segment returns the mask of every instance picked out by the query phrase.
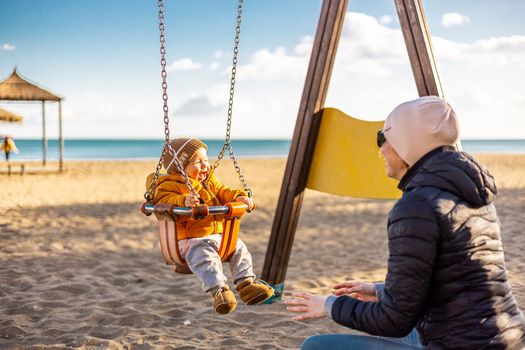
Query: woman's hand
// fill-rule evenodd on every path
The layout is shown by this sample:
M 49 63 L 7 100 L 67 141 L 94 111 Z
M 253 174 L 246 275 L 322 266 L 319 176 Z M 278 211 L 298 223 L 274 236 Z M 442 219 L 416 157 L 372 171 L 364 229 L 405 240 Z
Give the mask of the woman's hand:
M 303 292 L 297 292 L 292 294 L 293 298 L 285 300 L 285 303 L 288 311 L 300 313 L 299 315 L 293 317 L 292 319 L 297 320 L 303 320 L 319 318 L 326 317 L 325 308 L 324 308 L 327 296 L 317 296 L 309 293 Z
M 192 207 L 200 204 L 199 198 L 195 195 L 193 193 L 189 193 L 191 194 L 188 194 L 185 200 L 185 206 L 188 207 Z
M 241 202 L 247 205 L 248 207 L 248 211 L 250 211 L 254 209 L 255 203 L 253 199 L 249 197 L 245 196 L 240 196 L 236 198 L 236 201 Z
M 348 295 L 356 299 L 363 301 L 377 301 L 376 292 L 374 283 L 357 281 L 350 281 L 337 284 L 333 285 L 334 292 L 333 294 L 337 296 Z

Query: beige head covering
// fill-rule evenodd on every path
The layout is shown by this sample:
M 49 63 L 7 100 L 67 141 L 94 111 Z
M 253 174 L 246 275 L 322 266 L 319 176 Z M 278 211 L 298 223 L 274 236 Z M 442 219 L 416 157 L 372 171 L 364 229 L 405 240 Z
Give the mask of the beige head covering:
M 174 152 L 176 152 L 176 156 L 184 169 L 199 148 L 203 148 L 207 149 L 207 145 L 201 141 L 197 139 L 193 138 L 180 138 L 176 139 L 170 140 L 170 144 Z M 163 162 L 163 166 L 169 174 L 171 174 L 179 171 L 178 170 L 174 161 L 174 158 L 170 153 L 168 148 L 165 154 Z
M 396 107 L 387 118 L 384 125 L 383 132 L 387 140 L 398 154 L 409 166 L 413 166 L 422 156 L 434 149 L 441 146 L 449 145 L 454 146 L 458 140 L 459 136 L 459 125 L 454 111 L 448 103 L 439 97 L 433 96 L 425 96 L 412 101 L 406 102 Z

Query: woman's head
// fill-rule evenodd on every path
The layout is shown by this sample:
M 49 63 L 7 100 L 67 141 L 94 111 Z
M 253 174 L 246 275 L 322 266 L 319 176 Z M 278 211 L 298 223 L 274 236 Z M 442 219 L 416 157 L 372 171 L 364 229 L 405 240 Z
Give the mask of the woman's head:
M 433 96 L 427 96 L 400 104 L 389 115 L 386 120 L 382 131 L 388 143 L 399 156 L 408 166 L 412 166 L 423 156 L 427 153 L 438 147 L 447 145 L 454 146 L 459 138 L 459 125 L 454 111 L 448 103 L 439 97 Z

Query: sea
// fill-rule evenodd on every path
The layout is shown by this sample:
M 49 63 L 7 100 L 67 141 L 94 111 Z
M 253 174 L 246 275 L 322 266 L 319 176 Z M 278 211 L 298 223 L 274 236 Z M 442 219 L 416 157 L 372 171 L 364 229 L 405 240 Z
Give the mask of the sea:
M 163 146 L 163 140 L 85 139 L 66 139 L 64 147 L 64 160 L 143 160 L 158 159 Z M 232 146 L 235 156 L 244 157 L 261 157 L 265 158 L 276 157 L 286 157 L 290 148 L 291 140 L 274 140 L 261 139 L 257 140 L 232 140 Z M 461 140 L 464 151 L 472 153 L 492 153 L 525 154 L 525 140 Z M 19 154 L 11 154 L 11 160 L 35 160 L 42 159 L 42 140 L 15 139 Z M 59 152 L 58 141 L 52 139 L 47 141 L 47 160 L 55 160 L 59 158 Z M 212 158 L 217 155 L 223 144 L 223 140 L 203 140 L 209 147 L 208 153 Z

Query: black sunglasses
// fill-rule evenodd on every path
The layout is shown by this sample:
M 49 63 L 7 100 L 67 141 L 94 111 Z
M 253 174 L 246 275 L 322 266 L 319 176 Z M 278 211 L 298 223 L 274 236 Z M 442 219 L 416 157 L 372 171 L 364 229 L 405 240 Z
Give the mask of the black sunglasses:
M 383 132 L 384 131 L 380 129 L 377 133 L 377 145 L 380 149 L 385 142 L 386 142 L 386 138 Z

